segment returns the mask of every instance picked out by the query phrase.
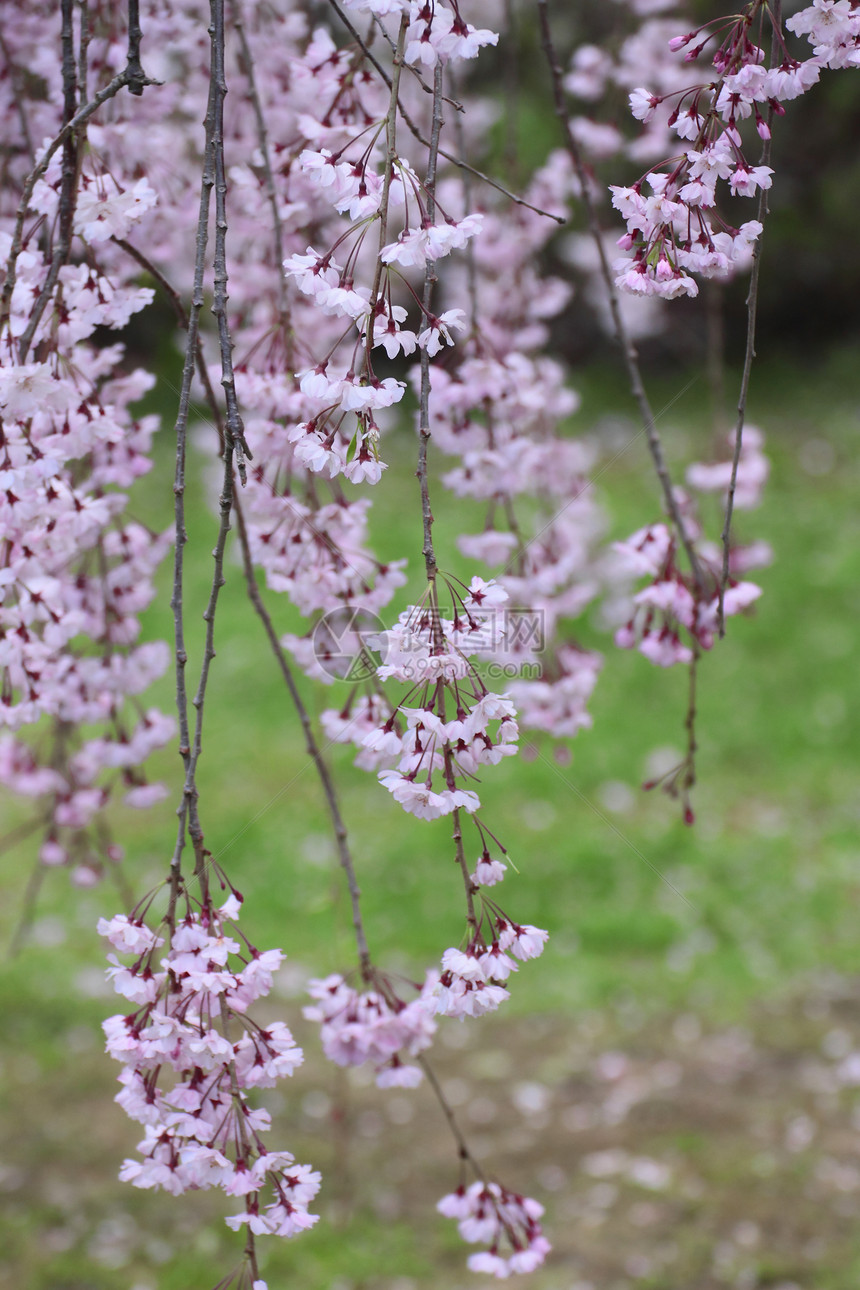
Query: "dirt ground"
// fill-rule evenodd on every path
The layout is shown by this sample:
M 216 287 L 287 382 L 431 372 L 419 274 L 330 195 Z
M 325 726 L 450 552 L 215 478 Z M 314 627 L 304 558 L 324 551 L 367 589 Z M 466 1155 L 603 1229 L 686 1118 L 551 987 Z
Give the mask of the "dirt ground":
M 474 1151 L 503 1183 L 539 1197 L 547 1207 L 546 1228 L 555 1248 L 545 1268 L 528 1283 L 536 1290 L 755 1290 L 845 1290 L 860 1284 L 860 1232 L 856 1218 L 860 1180 L 860 1007 L 856 983 L 834 977 L 778 1004 L 758 1007 L 744 1028 L 707 1026 L 693 1013 L 647 1020 L 631 1007 L 564 1018 L 504 1019 L 443 1026 L 432 1061 Z M 117 1165 L 137 1136 L 110 1102 L 113 1072 L 96 1035 L 80 1027 L 67 1037 L 68 1062 L 46 1069 L 12 1050 L 6 1060 L 1 1182 L 5 1235 L 0 1256 L 0 1286 L 69 1289 L 100 1287 L 152 1290 L 184 1284 L 168 1272 L 173 1255 L 189 1238 L 188 1199 L 215 1214 L 210 1196 L 174 1199 L 135 1192 L 115 1182 Z M 312 1159 L 327 1179 L 320 1209 L 330 1234 L 360 1230 L 381 1248 L 400 1227 L 414 1244 L 400 1276 L 389 1253 L 350 1272 L 348 1258 L 313 1264 L 316 1271 L 282 1283 L 322 1290 L 422 1290 L 429 1286 L 485 1290 L 485 1278 L 470 1275 L 454 1225 L 435 1215 L 435 1200 L 457 1184 L 455 1151 L 429 1089 L 381 1093 L 359 1071 L 346 1076 L 313 1060 L 313 1031 L 296 1027 L 309 1058 L 286 1092 L 267 1095 L 280 1140 L 279 1118 L 293 1125 L 288 1139 L 299 1159 Z

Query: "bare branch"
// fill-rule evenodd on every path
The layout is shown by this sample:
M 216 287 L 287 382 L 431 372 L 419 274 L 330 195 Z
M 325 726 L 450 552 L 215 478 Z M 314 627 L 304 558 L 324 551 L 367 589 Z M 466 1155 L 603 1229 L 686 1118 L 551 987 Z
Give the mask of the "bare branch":
M 422 1053 L 415 1058 L 423 1070 L 444 1114 L 458 1147 L 458 1153 L 461 1160 L 471 1166 L 478 1179 L 485 1182 L 485 1175 L 479 1163 L 471 1151 L 454 1114 L 453 1110 L 445 1096 L 435 1072 Z
M 196 770 L 201 755 L 205 698 L 212 661 L 215 657 L 214 628 L 220 590 L 224 583 L 224 558 L 233 504 L 233 462 L 235 454 L 240 476 L 244 483 L 244 457 L 251 455 L 244 442 L 244 431 L 236 397 L 232 363 L 232 343 L 226 309 L 228 277 L 226 263 L 226 177 L 223 140 L 223 108 L 227 90 L 224 65 L 225 40 L 224 19 L 224 0 L 211 0 L 211 46 L 210 109 L 207 113 L 207 136 L 206 159 L 202 188 L 207 197 L 208 219 L 208 193 L 214 184 L 215 195 L 214 297 L 211 310 L 218 323 L 222 373 L 221 383 L 225 393 L 226 411 L 222 447 L 224 465 L 219 506 L 220 516 L 217 539 L 213 553 L 214 567 L 208 602 L 203 615 L 206 626 L 203 657 L 197 689 L 192 701 L 196 711 L 194 736 L 187 759 L 180 825 L 187 819 L 195 853 L 195 873 L 201 885 L 204 902 L 208 894 L 207 866 L 197 802 Z M 186 348 L 186 366 L 190 373 L 189 352 Z
M 374 339 L 374 321 L 383 270 L 381 254 L 387 240 L 388 208 L 395 163 L 397 159 L 396 132 L 399 87 L 403 64 L 406 34 L 409 23 L 408 15 L 404 14 L 401 20 L 393 63 L 393 74 L 386 81 L 390 91 L 389 105 L 385 121 L 386 155 L 379 211 L 379 234 L 378 249 L 373 282 L 370 295 L 366 344 L 367 362 L 370 368 L 370 354 Z
M 128 87 L 131 94 L 138 97 L 142 95 L 144 87 L 150 83 L 145 75 L 141 64 L 140 51 L 142 36 L 139 18 L 139 0 L 128 0 L 128 43 L 126 72 L 128 76 Z
M 192 381 L 197 362 L 200 316 L 204 301 L 204 281 L 211 193 L 215 183 L 214 144 L 216 82 L 213 75 L 210 85 L 205 125 L 204 158 L 196 238 L 195 263 L 191 307 L 187 317 L 187 335 L 177 416 L 175 425 L 176 451 L 174 486 L 174 563 L 171 605 L 174 623 L 175 679 L 176 703 L 179 726 L 179 752 L 185 768 L 185 783 L 182 800 L 177 812 L 179 819 L 176 843 L 171 863 L 169 907 L 166 920 L 172 925 L 181 881 L 181 858 L 185 843 L 190 794 L 193 790 L 193 781 L 189 779 L 191 751 L 187 692 L 185 676 L 187 654 L 185 646 L 183 600 L 184 547 L 187 540 L 184 499 L 188 424 Z
M 225 53 L 224 0 L 212 0 L 210 8 L 213 27 L 213 53 L 212 76 L 215 82 L 214 127 L 215 204 L 214 293 L 212 312 L 217 321 L 222 371 L 221 382 L 225 394 L 227 443 L 225 450 L 225 461 L 231 451 L 235 452 L 240 481 L 244 484 L 246 479 L 245 457 L 250 460 L 252 456 L 245 440 L 244 428 L 237 401 L 232 359 L 232 343 L 226 309 L 228 278 L 226 260 L 226 192 L 227 188 L 224 156 L 223 127 L 224 100 L 227 93 L 224 64 Z M 225 471 L 225 495 L 228 499 L 228 517 L 232 498 L 232 470 L 229 474 L 229 490 Z
M 307 751 L 315 765 L 329 809 L 340 863 L 347 877 L 352 907 L 352 915 L 362 975 L 368 980 L 373 969 L 360 909 L 360 892 L 346 829 L 332 776 L 314 732 L 308 711 L 303 701 L 269 613 L 256 581 L 245 519 L 239 498 L 234 495 L 233 504 L 243 561 L 244 573 L 249 598 L 260 619 L 302 726 Z M 158 283 L 169 297 L 181 327 L 189 327 L 189 318 L 178 294 L 160 270 L 133 246 L 123 240 L 115 239 Z M 200 375 L 205 387 L 209 406 L 223 445 L 224 431 L 222 415 L 201 354 L 198 349 Z
M 419 427 L 419 452 L 417 474 L 421 496 L 423 531 L 423 553 L 427 579 L 432 585 L 435 581 L 437 567 L 432 537 L 433 516 L 430 504 L 427 465 L 428 442 L 431 436 L 429 402 L 431 389 L 430 374 L 430 358 L 427 349 L 422 347 L 420 359 Z M 431 223 L 435 218 L 435 190 L 440 138 L 443 121 L 441 88 L 442 80 L 442 65 L 437 63 L 434 73 L 434 89 L 433 112 L 425 186 L 427 198 L 427 217 Z M 423 287 L 422 306 L 425 318 L 429 318 L 434 287 L 436 283 L 435 262 L 427 260 Z

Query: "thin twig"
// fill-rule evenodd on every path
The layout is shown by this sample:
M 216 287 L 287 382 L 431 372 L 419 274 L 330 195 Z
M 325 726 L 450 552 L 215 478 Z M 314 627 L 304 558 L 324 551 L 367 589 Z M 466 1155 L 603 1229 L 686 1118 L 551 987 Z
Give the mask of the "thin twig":
M 731 528 L 746 414 L 746 408 L 753 361 L 755 357 L 755 340 L 762 239 L 761 234 L 753 245 L 751 274 L 747 302 L 747 327 L 745 353 L 737 411 L 731 475 L 727 494 L 724 524 L 721 536 L 722 550 L 722 566 L 719 587 L 718 630 L 720 638 L 725 636 L 724 598 L 729 579 Z M 779 43 L 778 36 L 781 26 L 781 0 L 773 0 L 769 10 L 772 26 L 770 66 L 775 66 L 779 59 Z M 771 148 L 770 128 L 773 118 L 773 107 L 770 103 L 768 110 L 768 136 L 763 142 L 760 165 L 766 166 L 770 160 Z M 760 188 L 756 220 L 763 225 L 768 209 L 767 190 Z
M 275 185 L 268 140 L 268 134 L 255 77 L 253 58 L 238 3 L 233 2 L 233 25 L 239 36 L 241 55 L 241 66 L 247 80 L 249 97 L 253 108 L 256 126 L 257 141 L 261 156 L 267 196 L 272 215 L 272 228 L 274 243 L 275 265 L 278 276 L 279 317 L 285 336 L 289 336 L 290 314 L 283 264 L 285 249 L 283 228 Z
M 208 883 L 206 857 L 203 848 L 203 835 L 197 807 L 198 792 L 196 782 L 196 770 L 202 751 L 202 736 L 205 699 L 211 664 L 216 655 L 214 639 L 215 616 L 221 587 L 225 584 L 224 571 L 224 555 L 231 526 L 230 521 L 233 502 L 233 446 L 228 440 L 223 447 L 224 465 L 219 505 L 220 518 L 216 543 L 213 553 L 214 567 L 208 600 L 203 615 L 206 626 L 203 658 L 197 688 L 192 703 L 196 711 L 194 736 L 186 774 L 185 793 L 189 814 L 189 831 L 195 851 L 195 873 L 201 884 L 204 904 L 208 893 Z
M 563 74 L 552 38 L 547 0 L 537 0 L 543 48 L 551 76 L 555 109 L 580 188 L 589 231 L 596 248 L 602 277 L 607 292 L 615 337 L 621 350 L 632 394 L 639 410 L 653 462 L 662 489 L 665 506 L 685 550 L 695 584 L 700 591 L 704 590 L 705 582 L 700 563 L 678 505 L 655 420 L 645 388 L 638 360 L 638 354 L 622 317 L 617 290 L 603 242 L 602 232 L 589 185 L 589 177 L 576 139 L 571 129 L 563 88 Z
M 88 0 L 78 0 L 80 12 L 79 54 L 78 59 L 78 84 L 79 103 L 82 107 L 86 103 L 88 96 L 88 48 L 91 36 Z
M 389 104 L 385 122 L 386 156 L 379 210 L 379 237 L 373 284 L 370 293 L 366 344 L 367 366 L 370 367 L 370 355 L 374 340 L 374 328 L 377 305 L 384 267 L 381 254 L 387 240 L 389 199 L 395 164 L 397 159 L 396 132 L 399 87 L 403 64 L 406 35 L 409 24 L 408 14 L 404 14 L 401 20 L 393 63 L 392 76 L 387 81 L 390 91 Z
M 0 838 L 0 856 L 31 834 L 46 824 L 46 817 L 38 816 L 15 827 Z
M 455 858 L 463 879 L 466 900 L 467 918 L 467 923 L 470 929 L 472 940 L 478 936 L 479 922 L 475 908 L 474 897 L 477 889 L 471 877 L 463 843 L 462 824 L 462 817 L 460 809 L 456 808 L 452 814 L 453 831 L 452 836 L 455 846 Z M 445 752 L 446 771 L 450 772 L 453 768 L 453 758 L 450 749 L 446 747 Z
M 141 251 L 125 239 L 114 236 L 110 239 L 128 254 L 153 278 L 166 294 L 176 314 L 180 326 L 183 330 L 187 330 L 189 325 L 189 317 L 179 294 L 157 266 Z
M 221 362 L 221 383 L 225 395 L 227 444 L 225 451 L 225 462 L 230 451 L 235 452 L 237 468 L 242 485 L 246 482 L 245 458 L 253 458 L 246 442 L 236 394 L 232 357 L 233 347 L 226 310 L 228 277 L 226 258 L 226 194 L 227 188 L 223 136 L 224 102 L 227 92 L 225 65 L 224 0 L 211 0 L 213 56 L 212 75 L 215 82 L 214 127 L 215 199 L 214 296 L 212 312 L 217 322 Z M 225 491 L 229 497 L 227 514 L 232 500 L 232 470 L 225 472 Z M 228 490 L 227 473 L 230 481 Z
M 45 875 L 45 866 L 40 859 L 37 859 L 31 871 L 26 888 L 21 914 L 9 945 L 8 956 L 10 960 L 16 958 L 26 940 L 33 923 L 37 906 L 39 894 Z
M 687 824 L 694 824 L 694 818 L 690 800 L 690 795 L 696 781 L 696 755 L 698 748 L 696 735 L 697 699 L 697 677 L 700 652 L 698 641 L 693 638 L 692 658 L 689 664 L 688 708 L 685 723 L 687 734 L 687 747 L 686 762 L 683 783 L 683 797 L 685 812 L 684 817 Z
M 504 0 L 505 28 L 505 49 L 504 70 L 505 104 L 504 108 L 505 130 L 504 155 L 507 173 L 513 175 L 518 175 L 519 152 L 518 147 L 518 132 L 521 90 L 520 57 L 521 52 L 517 29 L 517 18 L 513 0 Z
M 422 515 L 423 538 L 422 553 L 424 557 L 426 577 L 430 588 L 430 606 L 433 632 L 441 638 L 436 581 L 438 570 L 432 534 L 433 518 L 429 490 L 428 465 L 428 449 L 431 432 L 429 405 L 431 390 L 430 357 L 426 348 L 421 349 L 420 364 L 419 418 L 419 450 L 416 474 L 419 481 Z M 435 219 L 436 208 L 435 197 L 440 137 L 443 124 L 442 66 L 438 62 L 434 70 L 434 94 L 430 141 L 424 187 L 426 195 L 427 217 L 431 222 Z M 457 861 L 463 877 L 467 908 L 467 919 L 474 935 L 478 932 L 478 923 L 474 906 L 474 890 L 463 848 L 461 819 L 459 808 L 453 811 L 453 839 L 455 843 Z M 436 282 L 435 261 L 428 260 L 426 264 L 422 297 L 422 308 L 425 319 L 431 317 L 431 306 Z M 446 778 L 450 787 L 454 786 L 453 754 L 447 745 L 444 754 Z M 442 645 L 439 638 L 435 644 Z
M 189 326 L 189 316 L 179 294 L 158 267 L 137 248 L 126 240 L 114 236 L 111 240 L 133 258 L 156 282 L 166 294 L 175 313 L 180 327 L 186 331 Z M 202 350 L 198 343 L 196 347 L 196 361 L 198 377 L 203 386 L 207 401 L 214 418 L 213 422 L 219 433 L 219 448 L 223 453 L 224 429 L 220 410 Z
M 470 1150 L 452 1109 L 445 1096 L 435 1072 L 423 1054 L 418 1054 L 416 1060 L 423 1070 L 444 1114 L 452 1134 L 457 1144 L 459 1157 L 464 1162 L 468 1162 L 474 1171 L 478 1179 L 485 1182 L 485 1175 L 479 1163 Z
M 419 428 L 419 452 L 417 473 L 421 497 L 423 532 L 423 552 L 427 582 L 434 584 L 437 570 L 432 534 L 433 517 L 430 502 L 427 463 L 428 442 L 431 436 L 429 404 L 431 390 L 430 357 L 426 347 L 422 347 L 420 358 Z M 441 92 L 442 72 L 441 64 L 437 63 L 434 73 L 434 90 L 433 111 L 427 169 L 424 184 L 427 206 L 427 218 L 432 223 L 435 218 L 435 190 L 440 138 L 443 121 Z M 430 307 L 436 282 L 435 261 L 427 260 L 425 271 L 422 298 L 423 317 L 427 320 L 431 315 Z

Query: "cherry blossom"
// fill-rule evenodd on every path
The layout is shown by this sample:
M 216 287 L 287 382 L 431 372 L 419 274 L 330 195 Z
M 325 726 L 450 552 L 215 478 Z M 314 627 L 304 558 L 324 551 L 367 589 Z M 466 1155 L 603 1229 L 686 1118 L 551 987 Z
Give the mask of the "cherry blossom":
M 284 1151 L 268 1151 L 259 1135 L 270 1127 L 268 1113 L 252 1110 L 246 1091 L 268 1086 L 293 1073 L 304 1057 L 283 1023 L 255 1024 L 247 1017 L 248 1006 L 271 990 L 272 974 L 284 959 L 280 950 L 247 949 L 230 933 L 238 920 L 240 901 L 233 896 L 218 910 L 207 904 L 156 934 L 140 916 L 100 919 L 99 930 L 117 950 L 136 959 L 127 969 L 114 956 L 108 974 L 117 990 L 138 1007 L 133 1012 L 109 1018 L 104 1024 L 107 1051 L 123 1064 L 122 1091 L 116 1099 L 127 1113 L 145 1126 L 145 1138 L 137 1145 L 141 1158 L 125 1160 L 119 1178 L 141 1188 L 160 1188 L 177 1195 L 188 1189 L 220 1187 L 229 1195 L 248 1197 L 246 1210 L 224 1220 L 235 1229 L 247 1222 L 256 1234 L 295 1235 L 318 1220 L 307 1208 L 319 1190 L 320 1175 Z M 231 1023 L 239 1023 L 238 1037 L 230 1036 Z M 167 953 L 157 959 L 157 951 L 167 943 Z
M 431 996 L 427 985 L 410 1004 L 399 998 L 389 980 L 381 980 L 377 990 L 359 992 L 348 985 L 342 976 L 336 974 L 321 980 L 311 980 L 308 991 L 317 1003 L 304 1009 L 305 1018 L 321 1023 L 320 1035 L 324 1051 L 329 1059 L 341 1066 L 371 1064 L 375 1070 L 377 1085 L 382 1088 L 397 1087 L 414 1087 L 423 1077 L 422 1069 L 408 1062 L 431 1044 L 436 1027 Z
M 543 1263 L 551 1246 L 543 1236 L 540 1221 L 544 1211 L 542 1206 L 534 1200 L 511 1192 L 494 1182 L 477 1181 L 467 1188 L 462 1187 L 438 1201 L 437 1208 L 440 1213 L 457 1221 L 460 1235 L 466 1242 L 486 1244 L 490 1249 L 469 1256 L 468 1265 L 472 1271 L 487 1273 L 503 1280 L 512 1274 L 532 1271 Z

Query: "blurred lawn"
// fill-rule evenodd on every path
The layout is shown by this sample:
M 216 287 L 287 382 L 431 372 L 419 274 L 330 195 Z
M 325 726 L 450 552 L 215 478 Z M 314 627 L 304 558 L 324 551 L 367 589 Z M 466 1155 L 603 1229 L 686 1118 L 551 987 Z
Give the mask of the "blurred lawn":
M 750 419 L 764 429 L 774 470 L 761 510 L 738 515 L 738 535 L 769 540 L 777 558 L 759 577 L 765 592 L 755 617 L 738 621 L 701 667 L 696 827 L 685 829 L 675 803 L 638 790 L 655 749 L 682 748 L 687 675 L 656 670 L 638 655 L 615 651 L 594 622 L 579 637 L 607 654 L 592 706 L 594 729 L 578 736 L 568 766 L 543 742 L 534 761 L 511 759 L 484 775 L 485 817 L 506 843 L 518 870 L 506 878 L 502 900 L 513 917 L 549 928 L 553 937 L 542 959 L 522 967 L 506 1008 L 511 1021 L 537 1011 L 569 1030 L 597 1009 L 626 1007 L 657 1019 L 690 1008 L 713 1024 L 742 1022 L 756 1001 L 787 996 L 828 972 L 856 973 L 858 890 L 860 886 L 856 639 L 860 553 L 856 440 L 860 407 L 860 366 L 847 350 L 812 368 L 761 364 L 754 375 Z M 99 1051 L 98 1021 L 113 1004 L 103 990 L 96 918 L 120 908 L 112 889 L 70 893 L 62 873 L 46 882 L 31 942 L 0 978 L 6 1095 L 0 1128 L 10 1163 L 0 1175 L 9 1197 L 0 1220 L 0 1287 L 206 1290 L 222 1273 L 226 1230 L 192 1239 L 195 1204 L 222 1212 L 211 1199 L 129 1196 L 115 1181 L 117 1165 L 139 1136 L 109 1101 L 115 1072 Z M 205 749 L 199 777 L 206 842 L 246 897 L 244 925 L 257 944 L 285 948 L 297 988 L 303 976 L 350 968 L 354 960 L 349 912 L 316 779 L 304 755 L 296 721 L 233 562 L 218 617 L 218 651 L 207 700 Z M 382 965 L 420 975 L 462 932 L 462 887 L 451 860 L 450 822 L 416 823 L 338 748 L 332 751 L 363 890 L 371 950 Z M 357 1287 L 439 1285 L 432 1271 L 441 1250 L 463 1265 L 451 1224 L 429 1222 L 431 1245 L 418 1249 L 408 1227 L 359 1212 L 338 1229 L 328 1224 L 271 1256 L 270 1285 Z M 382 559 L 413 551 L 411 589 L 419 587 L 420 535 L 411 435 L 404 431 L 385 444 L 391 467 L 375 491 L 374 542 Z M 640 436 L 600 476 L 597 487 L 619 538 L 658 515 L 657 490 Z M 117 814 L 116 831 L 127 848 L 126 874 L 138 895 L 162 879 L 176 829 L 170 802 L 143 815 Z M 707 391 L 698 379 L 660 420 L 671 461 L 709 457 Z M 162 1220 L 181 1226 L 166 1255 L 155 1236 L 120 1267 L 101 1255 L 92 1235 L 107 1214 L 132 1211 L 151 1234 Z M 197 485 L 188 526 L 189 635 L 208 592 L 214 522 Z M 141 484 L 131 510 L 157 527 L 171 522 L 169 425 L 158 448 L 159 470 Z M 626 406 L 616 371 L 597 371 L 576 382 L 584 397 L 575 432 Z M 481 515 L 436 486 L 439 563 L 458 570 L 452 535 L 481 528 Z M 3 858 L 2 935 L 7 942 L 19 914 L 33 855 L 26 842 Z M 166 569 L 163 601 L 146 614 L 146 635 L 170 636 Z M 652 385 L 654 407 L 669 405 L 693 373 Z M 177 758 L 170 752 L 150 772 L 179 787 Z M 79 1185 L 83 1199 L 74 1224 L 56 1217 Z M 307 1030 L 309 1079 L 328 1081 Z M 320 1159 L 307 1115 L 299 1159 Z M 344 687 L 310 693 L 315 710 L 339 701 Z M 290 1088 L 270 1102 L 286 1111 L 286 1140 L 292 1149 Z M 269 597 L 280 630 L 296 624 L 286 608 Z M 355 1146 L 352 1163 L 361 1197 L 361 1145 Z M 169 677 L 152 700 L 171 707 Z M 292 1025 L 302 1000 L 283 1005 Z M 162 390 L 168 423 L 174 397 Z

